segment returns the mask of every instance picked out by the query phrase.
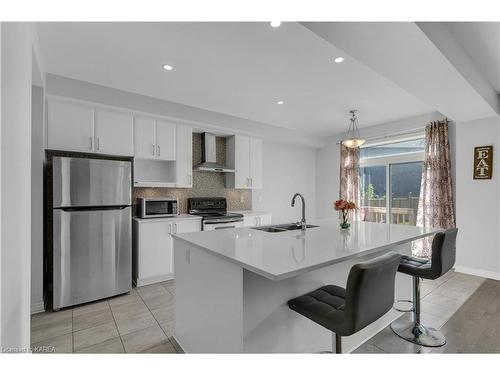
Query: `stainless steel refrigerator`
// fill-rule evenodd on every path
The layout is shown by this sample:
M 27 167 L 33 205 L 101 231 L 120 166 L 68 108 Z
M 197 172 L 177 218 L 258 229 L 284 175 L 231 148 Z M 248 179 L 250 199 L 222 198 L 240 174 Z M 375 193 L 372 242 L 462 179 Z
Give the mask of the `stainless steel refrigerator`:
M 92 159 L 73 157 L 52 157 L 53 207 L 53 306 L 55 310 L 120 294 L 130 291 L 132 282 L 131 227 L 131 163 L 127 161 Z

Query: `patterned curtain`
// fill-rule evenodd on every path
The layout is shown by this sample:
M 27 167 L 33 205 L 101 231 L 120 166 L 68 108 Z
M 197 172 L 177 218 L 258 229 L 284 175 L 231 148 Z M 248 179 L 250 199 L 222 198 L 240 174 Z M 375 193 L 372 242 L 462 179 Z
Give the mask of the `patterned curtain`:
M 425 156 L 423 165 L 420 195 L 417 214 L 417 226 L 424 227 L 437 227 L 446 229 L 455 227 L 455 217 L 451 170 L 450 151 L 448 136 L 448 121 L 441 121 L 433 122 L 426 126 L 425 147 Z M 431 258 L 431 249 L 432 237 L 413 242 L 413 254 L 420 257 Z
M 355 203 L 358 208 L 360 204 L 359 179 L 359 164 L 360 152 L 359 148 L 348 148 L 341 144 L 340 179 L 340 190 L 339 194 L 341 199 L 351 201 Z M 355 217 L 358 217 L 359 210 L 355 210 Z

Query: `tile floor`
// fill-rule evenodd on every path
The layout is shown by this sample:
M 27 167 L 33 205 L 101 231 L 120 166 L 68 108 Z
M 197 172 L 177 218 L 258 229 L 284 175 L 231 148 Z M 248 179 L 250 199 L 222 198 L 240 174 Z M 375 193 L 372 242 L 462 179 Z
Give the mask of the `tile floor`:
M 423 323 L 435 328 L 440 329 L 474 293 L 485 280 L 484 278 L 459 273 L 451 271 L 442 277 L 434 281 L 428 280 L 423 280 L 421 284 L 421 319 Z M 355 350 L 354 353 L 428 353 L 432 351 L 428 348 L 418 346 L 401 339 L 393 333 L 390 327 L 388 326 Z M 410 313 L 406 314 L 410 317 Z
M 181 353 L 182 351 L 172 336 L 175 321 L 174 311 L 175 285 L 174 280 L 137 288 L 128 294 L 89 304 L 56 312 L 49 312 L 32 315 L 32 347 L 34 352 L 77 353 Z M 452 271 L 435 281 L 424 280 L 421 285 L 422 309 L 422 321 L 426 324 L 440 329 L 458 309 L 477 289 L 486 279 L 458 273 Z M 399 339 L 391 330 L 388 326 L 353 352 L 355 353 L 425 353 L 426 349 Z
M 46 312 L 32 316 L 31 340 L 33 352 L 78 353 L 177 353 L 182 351 L 172 337 L 174 322 L 174 307 L 175 285 L 173 280 L 166 282 L 135 288 L 128 294 L 72 308 L 63 309 L 57 312 Z

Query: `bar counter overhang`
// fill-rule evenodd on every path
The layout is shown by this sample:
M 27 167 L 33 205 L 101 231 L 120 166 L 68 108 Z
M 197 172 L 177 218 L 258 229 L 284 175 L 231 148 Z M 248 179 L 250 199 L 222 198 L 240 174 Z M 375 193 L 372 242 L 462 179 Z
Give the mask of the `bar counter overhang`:
M 332 333 L 289 309 L 287 305 L 288 300 L 327 284 L 345 286 L 350 268 L 354 264 L 371 259 L 392 250 L 408 256 L 411 252 L 411 242 L 434 234 L 440 230 L 436 228 L 421 228 L 404 225 L 363 222 L 354 222 L 348 230 L 340 230 L 338 221 L 333 218 L 311 222 L 319 227 L 276 233 L 270 233 L 250 228 L 226 229 L 217 231 L 197 232 L 174 235 L 175 305 L 175 321 L 174 336 L 186 353 L 313 353 L 332 349 Z M 399 312 L 391 310 L 380 319 L 352 336 L 343 338 L 344 352 L 351 351 L 400 316 Z M 408 299 L 411 295 L 411 279 L 404 275 L 396 274 L 396 299 Z

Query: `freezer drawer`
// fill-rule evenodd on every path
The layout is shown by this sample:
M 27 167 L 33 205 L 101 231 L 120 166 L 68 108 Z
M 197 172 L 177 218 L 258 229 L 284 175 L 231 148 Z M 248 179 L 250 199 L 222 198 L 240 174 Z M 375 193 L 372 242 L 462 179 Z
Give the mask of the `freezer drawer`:
M 127 292 L 131 290 L 132 275 L 131 252 L 131 207 L 116 208 L 95 210 L 77 210 L 53 209 L 53 307 L 56 309 L 100 299 Z
M 131 204 L 131 163 L 127 161 L 123 161 L 66 157 L 54 157 L 52 169 L 53 173 L 53 208 L 66 207 L 118 206 Z

